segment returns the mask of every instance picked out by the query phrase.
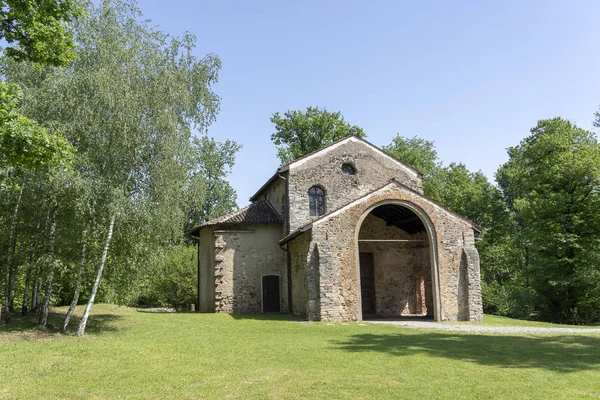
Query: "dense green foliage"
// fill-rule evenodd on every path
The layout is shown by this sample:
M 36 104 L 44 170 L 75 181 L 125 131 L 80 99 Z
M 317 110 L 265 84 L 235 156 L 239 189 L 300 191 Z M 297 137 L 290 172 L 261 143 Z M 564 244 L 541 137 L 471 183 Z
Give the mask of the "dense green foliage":
M 538 294 L 541 302 L 540 309 L 545 319 L 574 323 L 600 320 L 600 200 L 600 148 L 596 136 L 561 118 L 541 121 L 531 130 L 531 134 L 517 146 L 509 148 L 509 161 L 498 170 L 497 178 L 508 207 L 523 237 L 522 244 L 527 253 L 526 263 L 523 267 L 528 285 Z
M 600 212 L 600 149 L 595 135 L 559 118 L 541 121 L 519 145 L 508 150 L 509 161 L 496 172 L 499 187 L 493 186 L 482 173 L 469 171 L 463 164 L 451 163 L 445 168 L 438 158 L 433 143 L 422 139 L 397 136 L 386 150 L 400 159 L 424 171 L 424 194 L 485 227 L 477 242 L 481 258 L 484 310 L 488 312 L 523 318 L 537 317 L 545 320 L 572 323 L 585 323 L 600 321 Z
M 271 122 L 275 125 L 276 132 L 272 134 L 271 139 L 277 147 L 279 157 L 282 163 L 286 163 L 317 150 L 346 137 L 350 136 L 365 137 L 364 131 L 360 127 L 351 125 L 345 121 L 340 112 L 332 112 L 316 107 L 308 107 L 306 111 L 298 110 L 287 110 L 282 117 L 277 111 L 271 118 Z
M 197 247 L 183 243 L 158 252 L 153 252 L 146 265 L 147 271 L 137 290 L 130 290 L 132 297 L 129 302 L 144 307 L 174 307 L 178 309 L 189 309 L 190 304 L 196 304 L 197 292 Z
M 83 10 L 76 0 L 1 0 L 0 5 L 0 38 L 12 45 L 3 50 L 7 57 L 19 61 L 34 62 L 38 67 L 42 65 L 67 66 L 75 57 L 73 36 L 70 30 L 74 18 L 83 16 Z M 46 130 L 28 117 L 22 115 L 18 106 L 23 94 L 17 85 L 0 82 L 0 185 L 6 185 L 6 175 L 19 174 L 24 169 L 45 169 L 61 163 L 69 164 L 71 160 L 71 148 L 59 132 Z
M 7 55 L 19 61 L 30 61 L 37 64 L 58 66 L 67 65 L 75 58 L 74 43 L 71 31 L 73 20 L 83 15 L 83 9 L 76 0 L 0 0 L 0 38 L 5 39 L 7 43 L 13 45 L 6 48 Z
M 203 222 L 227 213 L 235 208 L 237 195 L 227 180 L 235 161 L 235 156 L 242 146 L 230 140 L 221 143 L 217 142 L 212 138 L 202 137 L 194 139 L 192 145 L 192 159 L 194 167 L 190 172 L 189 182 L 190 202 L 188 209 L 188 221 L 186 229 L 196 226 Z
M 236 316 L 192 313 L 160 314 L 143 313 L 124 307 L 97 305 L 90 321 L 89 338 L 82 340 L 72 336 L 54 336 L 52 332 L 27 329 L 28 320 L 16 321 L 13 326 L 0 325 L 0 373 L 3 378 L 1 397 L 22 399 L 57 398 L 87 399 L 98 398 L 225 399 L 485 399 L 512 398 L 546 399 L 597 398 L 600 394 L 600 337 L 596 335 L 475 334 L 414 329 L 372 323 L 332 324 L 299 323 L 285 316 L 262 315 Z M 513 324 L 514 320 L 505 320 L 484 316 L 484 324 Z M 60 323 L 64 309 L 55 309 L 51 325 Z
M 23 92 L 21 110 L 28 118 L 43 122 L 43 128 L 59 129 L 75 151 L 71 169 L 51 168 L 46 171 L 25 171 L 16 178 L 18 191 L 1 191 L 0 220 L 12 222 L 0 224 L 0 238 L 11 257 L 1 258 L 4 273 L 1 285 L 11 312 L 23 305 L 43 313 L 46 304 L 77 302 L 79 292 L 90 308 L 95 297 L 102 301 L 148 305 L 150 297 L 155 305 L 187 306 L 195 301 L 195 249 L 184 233 L 190 226 L 235 207 L 236 194 L 226 181 L 239 146 L 230 140 L 221 143 L 203 136 L 194 139 L 193 129 L 203 135 L 216 117 L 220 99 L 211 89 L 217 81 L 221 61 L 212 53 L 200 59 L 192 55 L 196 39 L 188 33 L 181 38 L 172 38 L 142 21 L 141 14 L 132 2 L 113 0 L 86 7 L 86 17 L 75 21 L 74 32 L 77 58 L 67 67 L 39 67 L 34 63 L 17 62 L 8 56 L 1 61 L 6 80 L 21 86 Z
M 58 134 L 52 134 L 32 120 L 19 112 L 19 103 L 23 95 L 19 87 L 13 84 L 0 83 L 0 168 L 27 169 L 38 170 L 59 166 L 63 162 L 70 162 L 72 155 L 72 149 L 64 138 Z

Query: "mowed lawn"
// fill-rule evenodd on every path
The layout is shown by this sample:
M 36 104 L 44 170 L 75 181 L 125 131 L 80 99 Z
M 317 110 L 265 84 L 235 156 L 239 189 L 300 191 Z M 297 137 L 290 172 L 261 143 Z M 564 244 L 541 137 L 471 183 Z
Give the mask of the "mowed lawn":
M 236 317 L 225 315 L 181 313 L 173 314 L 152 314 L 110 305 L 97 305 L 91 318 L 89 334 L 83 338 L 32 329 L 33 320 L 20 320 L 12 325 L 0 324 L 0 398 L 25 398 L 48 399 L 58 398 L 105 399 L 109 398 L 178 399 L 295 399 L 472 398 L 567 399 L 600 397 L 600 335 L 500 335 L 455 333 L 417 330 L 385 325 L 299 322 L 287 316 L 258 316 Z M 57 327 L 64 309 L 55 309 L 51 323 Z

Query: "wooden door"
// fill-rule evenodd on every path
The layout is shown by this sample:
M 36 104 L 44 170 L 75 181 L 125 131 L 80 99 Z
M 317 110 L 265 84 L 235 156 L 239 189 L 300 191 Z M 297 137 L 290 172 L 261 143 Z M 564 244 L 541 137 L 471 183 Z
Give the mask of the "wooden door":
M 267 275 L 262 277 L 262 292 L 263 308 L 263 312 L 280 312 L 280 289 L 279 276 L 275 275 Z
M 360 252 L 360 269 L 361 290 L 362 304 L 362 310 L 363 316 L 376 314 L 375 305 L 375 289 L 374 272 L 373 253 Z

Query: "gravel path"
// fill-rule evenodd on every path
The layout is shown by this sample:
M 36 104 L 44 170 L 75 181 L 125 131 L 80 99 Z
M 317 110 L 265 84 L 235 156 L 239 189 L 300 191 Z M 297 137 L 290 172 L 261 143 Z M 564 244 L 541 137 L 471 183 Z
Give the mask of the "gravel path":
M 390 320 L 386 321 L 382 320 L 380 321 L 369 321 L 364 323 L 381 324 L 386 324 L 413 328 L 424 329 L 465 332 L 482 333 L 497 333 L 501 334 L 524 333 L 556 333 L 581 334 L 588 333 L 600 334 L 600 328 L 569 328 L 547 327 L 504 326 L 492 326 L 465 324 L 442 323 L 426 321 L 394 321 Z

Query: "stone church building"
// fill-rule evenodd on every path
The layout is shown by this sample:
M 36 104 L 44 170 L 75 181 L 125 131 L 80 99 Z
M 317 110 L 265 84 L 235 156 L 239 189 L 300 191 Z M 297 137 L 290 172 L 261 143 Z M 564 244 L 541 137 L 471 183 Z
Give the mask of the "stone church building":
M 350 137 L 282 166 L 252 197 L 250 205 L 202 224 L 190 231 L 198 240 L 198 300 L 200 312 L 238 313 L 287 312 L 314 321 L 359 321 L 365 318 L 427 316 L 436 321 L 449 320 L 481 321 L 482 315 L 479 258 L 475 245 L 475 234 L 481 230 L 470 221 L 423 196 L 422 174 L 370 143 L 355 137 Z

